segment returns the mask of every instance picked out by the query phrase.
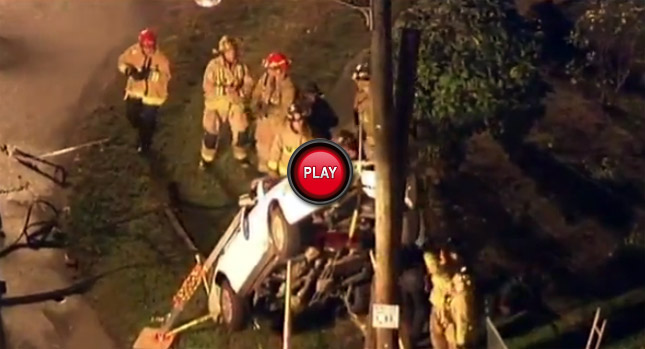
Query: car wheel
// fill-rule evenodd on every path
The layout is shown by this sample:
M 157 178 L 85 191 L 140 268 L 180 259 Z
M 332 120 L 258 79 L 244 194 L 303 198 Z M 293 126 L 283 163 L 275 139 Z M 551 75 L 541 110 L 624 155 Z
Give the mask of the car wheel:
M 402 245 L 407 245 L 414 244 L 418 240 L 420 233 L 420 222 L 421 220 L 420 211 L 416 209 L 412 210 L 404 211 L 403 220 L 401 240 Z
M 364 283 L 362 284 L 353 286 L 347 303 L 350 312 L 359 315 L 364 315 L 368 313 L 370 305 L 371 283 Z
M 288 223 L 280 206 L 276 205 L 271 207 L 269 220 L 270 228 L 270 232 L 274 243 L 279 255 L 284 258 L 292 257 L 300 252 L 301 239 L 300 232 L 297 226 Z
M 245 309 L 243 300 L 236 293 L 229 284 L 227 280 L 224 280 L 221 285 L 220 306 L 221 316 L 224 323 L 230 331 L 238 331 L 243 329 L 245 320 Z

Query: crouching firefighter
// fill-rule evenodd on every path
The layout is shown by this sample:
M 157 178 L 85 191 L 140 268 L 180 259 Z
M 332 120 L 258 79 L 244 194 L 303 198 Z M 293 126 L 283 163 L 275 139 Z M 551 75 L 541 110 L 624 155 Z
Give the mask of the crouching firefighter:
M 258 172 L 267 173 L 267 163 L 271 145 L 276 133 L 284 122 L 289 106 L 295 102 L 296 89 L 288 73 L 291 61 L 283 54 L 278 52 L 274 52 L 269 54 L 263 62 L 266 71 L 259 79 L 253 93 L 252 102 L 256 117 L 255 139 L 258 162 Z
M 308 141 L 313 139 L 311 133 L 306 125 L 305 119 L 309 114 L 309 109 L 301 102 L 290 105 L 287 115 L 287 119 L 277 133 L 272 144 L 267 165 L 271 175 L 283 177 L 287 176 L 288 166 L 290 158 L 297 148 Z
M 126 115 L 129 122 L 138 132 L 137 151 L 144 152 L 149 151 L 156 126 L 156 120 L 159 108 L 166 100 L 168 96 L 167 86 L 171 76 L 168 58 L 157 48 L 157 38 L 155 33 L 149 29 L 145 29 L 138 35 L 138 42 L 124 51 L 118 58 L 118 70 L 128 77 L 125 90 Z
M 223 36 L 220 40 L 216 52 L 216 57 L 211 60 L 206 67 L 203 79 L 203 85 L 205 104 L 203 118 L 204 135 L 202 144 L 200 168 L 213 162 L 216 155 L 221 124 L 228 122 L 231 130 L 233 155 L 236 160 L 244 162 L 248 155 L 243 143 L 246 138 L 246 132 L 249 124 L 245 109 L 245 103 L 250 93 L 253 82 L 247 66 L 239 60 L 239 47 L 237 41 L 227 36 Z

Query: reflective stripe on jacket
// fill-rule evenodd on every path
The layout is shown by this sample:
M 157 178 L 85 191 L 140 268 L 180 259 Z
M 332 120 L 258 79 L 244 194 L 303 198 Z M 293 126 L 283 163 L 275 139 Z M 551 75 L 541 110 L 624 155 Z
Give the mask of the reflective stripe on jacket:
M 254 106 L 263 112 L 265 116 L 274 115 L 285 117 L 289 107 L 294 101 L 296 96 L 296 89 L 290 77 L 288 75 L 279 81 L 269 76 L 265 71 L 258 81 L 253 92 L 252 98 Z
M 249 74 L 248 68 L 244 63 L 239 63 L 230 64 L 225 61 L 223 56 L 218 56 L 209 62 L 205 70 L 203 80 L 203 86 L 205 102 L 206 107 L 209 108 L 216 103 L 216 99 L 227 98 L 235 99 L 234 103 L 242 102 L 243 98 L 248 96 L 252 87 L 253 81 Z M 234 96 L 228 93 L 229 88 L 235 91 Z
M 132 66 L 141 71 L 148 69 L 149 73 L 147 79 L 139 81 L 134 80 L 132 77 L 128 77 L 125 90 L 125 97 L 141 98 L 144 104 L 153 105 L 162 105 L 166 100 L 168 96 L 168 84 L 171 78 L 170 65 L 166 56 L 158 49 L 150 56 L 145 55 L 138 43 L 131 46 L 122 53 L 118 59 L 118 68 L 121 73 L 125 73 L 128 66 Z

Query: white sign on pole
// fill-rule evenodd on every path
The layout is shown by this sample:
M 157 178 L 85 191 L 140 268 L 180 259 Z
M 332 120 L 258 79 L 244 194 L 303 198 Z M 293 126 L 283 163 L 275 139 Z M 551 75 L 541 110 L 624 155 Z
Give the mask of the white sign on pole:
M 374 328 L 399 329 L 399 305 L 377 304 L 373 304 L 372 313 L 372 325 Z

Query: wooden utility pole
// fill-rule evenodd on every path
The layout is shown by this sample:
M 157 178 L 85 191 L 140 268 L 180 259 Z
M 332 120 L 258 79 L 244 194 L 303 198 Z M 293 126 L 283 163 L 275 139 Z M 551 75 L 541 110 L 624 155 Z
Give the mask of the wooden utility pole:
M 391 0 L 372 0 L 372 16 L 373 24 L 371 48 L 371 89 L 373 108 L 373 115 L 375 126 L 375 141 L 374 158 L 376 175 L 378 179 L 376 183 L 376 201 L 375 205 L 376 221 L 375 231 L 376 239 L 376 255 L 375 286 L 372 307 L 376 305 L 391 305 L 396 303 L 395 285 L 396 255 L 400 241 L 401 212 L 396 212 L 395 194 L 396 180 L 393 176 L 395 172 L 392 167 L 395 153 L 391 147 L 396 136 L 394 132 L 392 61 L 391 16 Z M 387 328 L 376 328 L 376 349 L 393 349 L 397 347 L 398 342 L 395 329 Z

